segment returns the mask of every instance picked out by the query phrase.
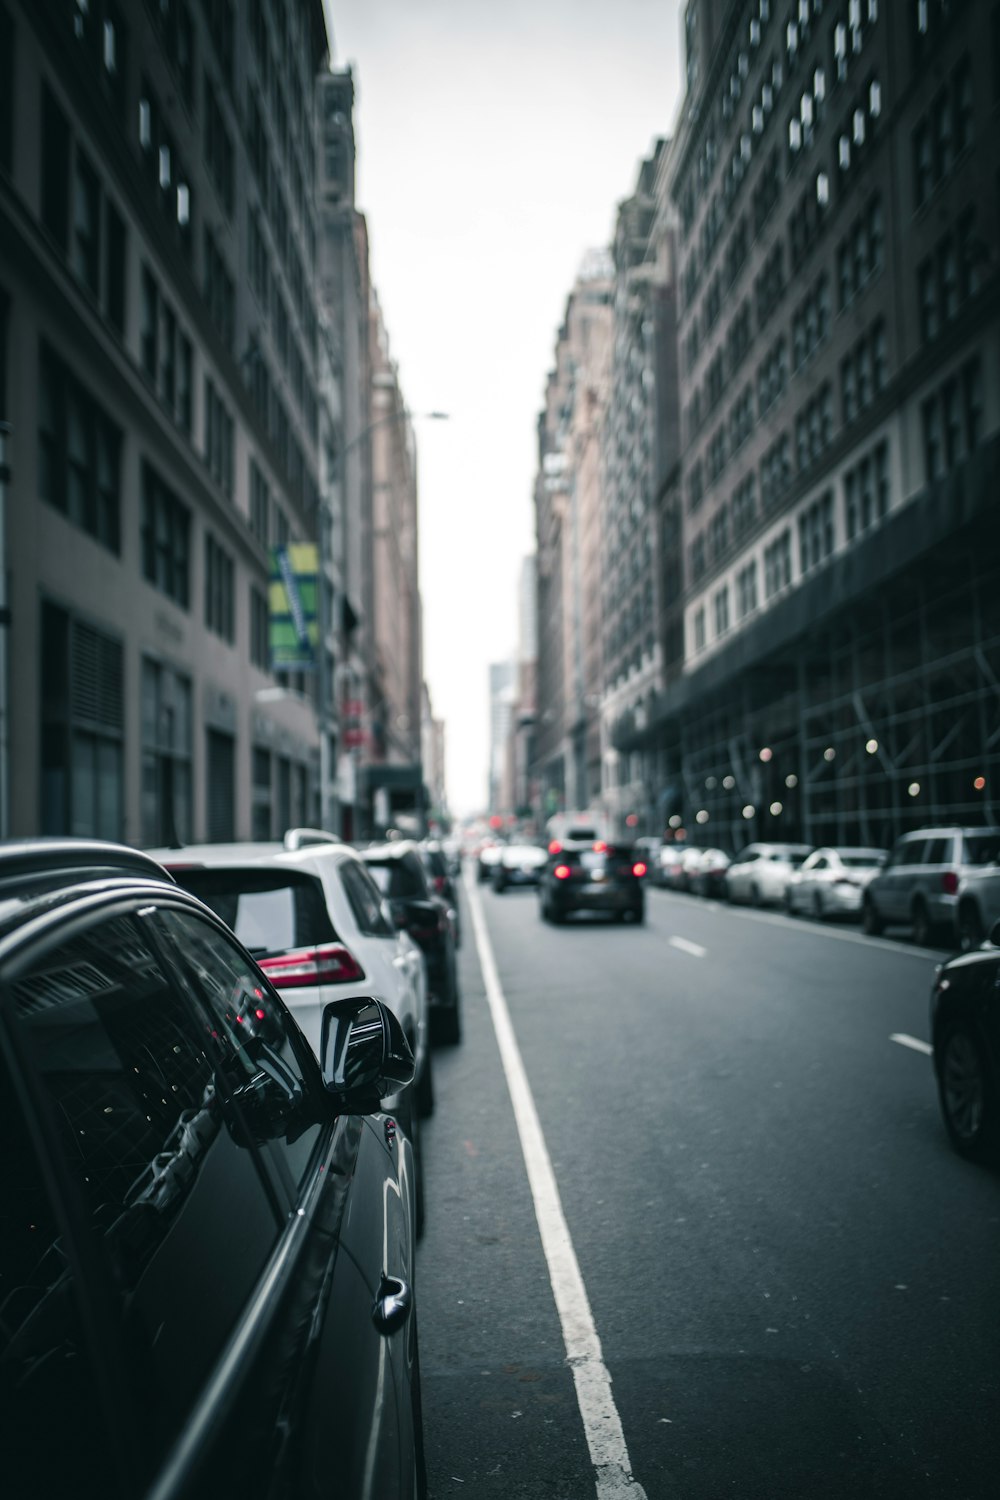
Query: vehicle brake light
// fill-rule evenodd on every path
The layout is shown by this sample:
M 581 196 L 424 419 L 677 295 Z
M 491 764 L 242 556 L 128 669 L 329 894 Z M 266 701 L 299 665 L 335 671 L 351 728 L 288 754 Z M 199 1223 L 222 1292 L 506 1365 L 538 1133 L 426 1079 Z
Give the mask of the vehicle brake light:
M 354 982 L 365 979 L 365 972 L 348 949 L 339 943 L 307 949 L 294 950 L 278 956 L 261 958 L 258 962 L 260 967 L 275 986 L 281 989 Z
M 645 863 L 638 861 L 632 867 L 632 874 L 637 877 L 645 876 L 647 872 L 647 867 Z
M 953 871 L 946 871 L 941 878 L 942 889 L 945 894 L 953 895 L 957 893 L 958 889 L 959 881 L 957 873 Z
M 562 847 L 560 842 L 558 840 L 554 840 L 548 844 L 548 853 L 554 855 L 560 853 Z
M 599 840 L 594 843 L 593 847 L 595 852 L 607 852 L 607 844 L 604 840 Z
M 445 877 L 440 875 L 433 876 L 433 883 L 435 891 L 439 894 L 443 893 L 445 885 Z
M 569 867 L 565 864 L 561 864 L 556 866 L 553 872 L 555 878 L 563 880 L 569 878 L 571 872 Z

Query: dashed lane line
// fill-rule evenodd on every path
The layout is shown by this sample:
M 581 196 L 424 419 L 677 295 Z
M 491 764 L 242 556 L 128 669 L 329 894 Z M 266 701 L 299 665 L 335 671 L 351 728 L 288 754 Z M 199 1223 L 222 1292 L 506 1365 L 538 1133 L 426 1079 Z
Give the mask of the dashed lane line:
M 930 1044 L 907 1034 L 897 1033 L 890 1035 L 890 1040 L 900 1045 L 929 1056 L 933 1056 L 933 1049 Z
M 701 958 L 705 956 L 707 952 L 706 948 L 698 944 L 679 936 L 674 935 L 669 938 L 669 944 L 678 949 L 695 957 Z

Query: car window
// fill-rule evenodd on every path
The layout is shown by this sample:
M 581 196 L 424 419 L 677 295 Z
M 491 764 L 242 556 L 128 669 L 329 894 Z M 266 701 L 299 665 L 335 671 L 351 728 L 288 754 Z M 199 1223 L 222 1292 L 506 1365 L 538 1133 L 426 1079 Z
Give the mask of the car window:
M 916 839 L 905 842 L 898 847 L 898 851 L 894 854 L 892 863 L 907 866 L 919 864 L 924 862 L 924 851 L 926 847 L 926 841 L 922 839 Z
M 97 1398 L 98 1383 L 81 1317 L 78 1296 L 82 1284 L 60 1222 L 46 1188 L 44 1176 L 11 1077 L 0 1056 L 0 1291 L 0 1409 L 3 1413 L 3 1490 L 6 1500 L 33 1500 L 52 1495 L 103 1497 L 117 1492 L 112 1448 Z M 58 1441 L 52 1441 L 52 1415 L 58 1413 Z
M 863 868 L 882 867 L 885 862 L 885 854 L 878 851 L 864 851 L 857 853 L 840 855 L 841 863 L 848 868 Z
M 287 1166 L 296 1187 L 305 1177 L 311 1155 L 322 1132 L 312 1092 L 321 1085 L 311 1052 L 275 991 L 227 935 L 198 915 L 164 908 L 158 916 L 170 939 L 191 972 L 199 997 L 209 1013 L 216 1055 L 255 1144 L 279 1146 L 278 1157 Z
M 921 863 L 937 865 L 947 863 L 950 857 L 952 839 L 948 838 L 936 838 L 928 841 Z
M 63 1156 L 113 1284 L 119 1291 L 127 1341 L 134 1355 L 137 1404 L 151 1424 L 148 1444 L 161 1448 L 176 1434 L 242 1312 L 278 1238 L 281 1217 L 265 1178 L 225 1063 L 234 1046 L 206 1024 L 153 947 L 143 918 L 117 916 L 94 921 L 70 940 L 39 955 L 9 984 L 19 1029 L 42 1084 Z
M 345 860 L 339 864 L 337 872 L 340 878 L 359 929 L 367 935 L 379 937 L 394 937 L 396 930 L 384 911 L 380 892 L 367 869 L 353 860 Z
M 993 830 L 966 834 L 964 840 L 964 856 L 963 863 L 979 867 L 998 863 L 1000 859 L 1000 832 Z
M 205 902 L 226 924 L 254 956 L 274 954 L 305 945 L 337 941 L 321 883 L 314 875 L 295 869 L 244 867 L 213 869 L 179 869 L 173 872 L 178 883 Z
M 822 856 L 812 857 L 802 862 L 802 866 L 803 870 L 813 869 L 816 870 L 824 870 L 829 868 L 830 862 L 826 856 Z
M 759 858 L 759 851 L 748 847 L 736 856 L 734 863 L 749 863 Z

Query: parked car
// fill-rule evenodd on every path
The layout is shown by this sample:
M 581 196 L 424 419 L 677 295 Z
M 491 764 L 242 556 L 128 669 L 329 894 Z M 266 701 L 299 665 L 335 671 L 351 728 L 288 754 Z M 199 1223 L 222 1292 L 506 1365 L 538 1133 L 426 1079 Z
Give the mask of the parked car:
M 0 1165 L 0 1388 L 4 1495 L 11 1500 L 53 1496 L 218 1500 L 218 1496 L 397 1496 L 412 1500 L 425 1493 L 415 1286 L 413 1161 L 409 1143 L 380 1102 L 404 1092 L 413 1077 L 413 1055 L 392 1010 L 371 996 L 342 996 L 325 1006 L 319 1060 L 266 974 L 216 915 L 136 850 L 89 841 L 35 840 L 0 845 Z
M 540 914 L 543 921 L 560 924 L 571 914 L 582 911 L 603 912 L 621 921 L 643 922 L 645 913 L 644 883 L 646 867 L 643 861 L 637 860 L 631 845 L 609 843 L 604 841 L 553 840 L 550 844 L 539 886 Z
M 989 944 L 950 959 L 939 967 L 932 986 L 930 1016 L 934 1068 L 943 1120 L 952 1145 L 960 1154 L 974 1160 L 1000 1160 L 1000 922 L 991 929 Z
M 689 874 L 690 890 L 699 895 L 710 898 L 717 898 L 725 896 L 725 875 L 731 863 L 731 856 L 725 851 L 714 847 L 701 851 L 701 857 Z
M 457 886 L 457 873 L 454 871 L 442 844 L 433 840 L 422 841 L 418 846 L 428 874 L 430 883 L 435 893 L 447 901 L 452 911 L 456 947 L 461 945 L 461 924 L 460 907 Z
M 663 845 L 656 870 L 656 884 L 669 889 L 682 890 L 687 888 L 687 864 L 693 854 L 697 854 L 701 852 L 685 842 Z
M 942 827 L 912 831 L 898 839 L 882 871 L 870 882 L 864 895 L 863 924 L 867 933 L 877 934 L 890 924 L 909 926 L 914 942 L 923 947 L 938 938 L 957 943 L 965 952 L 978 946 L 1000 916 L 1000 829 L 977 827 Z
M 759 842 L 748 845 L 734 857 L 725 874 L 726 897 L 732 902 L 747 902 L 754 906 L 783 904 L 788 882 L 793 872 L 799 868 L 811 851 L 811 845 L 805 844 Z
M 884 865 L 888 851 L 881 849 L 846 847 L 840 848 L 822 847 L 813 851 L 790 877 L 786 888 L 785 907 L 792 914 L 804 913 L 822 920 L 836 916 L 860 917 L 865 888 Z
M 452 907 L 432 889 L 418 847 L 413 841 L 400 840 L 372 846 L 360 851 L 361 857 L 389 907 L 396 925 L 407 932 L 421 948 L 427 967 L 428 1003 L 433 1035 L 443 1042 L 457 1043 L 461 1036 L 461 1002 L 456 954 L 456 937 Z
M 531 844 L 508 844 L 501 847 L 499 857 L 492 866 L 491 884 L 494 891 L 501 893 L 511 886 L 538 886 L 547 857 L 546 850 Z

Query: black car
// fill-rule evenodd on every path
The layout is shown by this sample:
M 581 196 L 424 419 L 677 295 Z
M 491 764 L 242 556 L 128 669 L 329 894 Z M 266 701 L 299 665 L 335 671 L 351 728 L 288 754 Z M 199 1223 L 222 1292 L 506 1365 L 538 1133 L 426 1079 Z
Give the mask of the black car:
M 434 892 L 448 902 L 453 914 L 456 947 L 461 945 L 461 930 L 460 907 L 457 886 L 458 872 L 454 870 L 452 862 L 439 841 L 433 840 L 422 841 L 418 846 L 428 874 L 429 882 Z
M 934 1067 L 943 1120 L 952 1144 L 961 1155 L 973 1160 L 1000 1162 L 1000 921 L 992 928 L 988 945 L 956 956 L 938 967 L 932 989 L 930 1015 Z
M 421 1496 L 425 1491 L 414 1279 L 412 1155 L 379 1102 L 411 1081 L 414 1061 L 397 1021 L 380 1001 L 354 997 L 327 1005 L 319 1061 L 266 976 L 220 920 L 138 851 L 89 841 L 45 840 L 0 844 L 0 1393 L 3 1491 L 10 1500 L 59 1495 L 117 1500 L 219 1500 L 219 1496 Z
M 394 922 L 411 936 L 423 951 L 427 967 L 428 1001 L 432 1033 L 440 1042 L 457 1043 L 461 1036 L 461 1010 L 456 950 L 455 913 L 449 902 L 434 890 L 418 844 L 411 840 L 394 840 L 387 843 L 373 845 L 359 851 L 382 894 L 388 901 Z
M 595 840 L 556 840 L 549 845 L 547 861 L 542 871 L 539 889 L 540 913 L 543 921 L 561 924 L 570 913 L 585 911 L 604 913 L 620 921 L 643 922 L 645 913 L 644 883 L 647 867 L 645 861 L 637 857 L 632 845 Z

